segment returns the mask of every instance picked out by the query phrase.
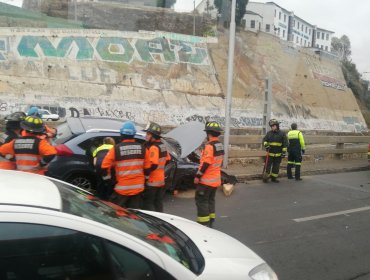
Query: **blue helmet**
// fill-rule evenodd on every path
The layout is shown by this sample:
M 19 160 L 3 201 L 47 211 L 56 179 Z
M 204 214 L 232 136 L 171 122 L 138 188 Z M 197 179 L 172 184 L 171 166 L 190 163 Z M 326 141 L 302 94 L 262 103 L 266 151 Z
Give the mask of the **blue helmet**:
M 134 123 L 130 121 L 125 121 L 127 122 L 124 122 L 120 130 L 120 134 L 123 135 L 134 136 L 136 133 L 136 129 Z
M 41 117 L 41 114 L 39 112 L 39 108 L 34 106 L 32 108 L 31 106 L 27 113 L 27 116 L 34 116 Z

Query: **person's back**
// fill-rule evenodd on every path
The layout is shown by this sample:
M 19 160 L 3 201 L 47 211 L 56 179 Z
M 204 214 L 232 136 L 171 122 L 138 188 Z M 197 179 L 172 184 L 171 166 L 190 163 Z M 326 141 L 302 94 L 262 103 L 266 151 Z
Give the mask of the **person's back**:
M 296 122 L 291 124 L 291 129 L 288 133 L 288 140 L 289 144 L 288 149 L 288 154 L 287 175 L 288 179 L 293 179 L 292 170 L 292 168 L 295 168 L 295 177 L 294 177 L 297 181 L 301 180 L 301 168 L 302 156 L 305 152 L 305 143 L 303 135 L 301 131 L 297 130 L 297 126 Z

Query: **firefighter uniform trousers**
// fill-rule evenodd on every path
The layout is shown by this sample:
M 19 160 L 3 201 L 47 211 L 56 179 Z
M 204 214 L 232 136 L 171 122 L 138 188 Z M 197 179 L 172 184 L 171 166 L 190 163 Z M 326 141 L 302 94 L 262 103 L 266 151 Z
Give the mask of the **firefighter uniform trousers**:
M 210 137 L 209 141 L 206 145 L 201 157 L 200 161 L 200 165 L 198 171 L 198 175 L 202 169 L 202 165 L 205 163 L 209 164 L 208 168 L 205 170 L 204 174 L 201 175 L 199 183 L 196 187 L 195 201 L 197 208 L 197 222 L 204 225 L 212 227 L 216 217 L 215 210 L 215 197 L 217 188 L 221 185 L 221 167 L 223 160 L 224 153 L 224 149 L 223 144 L 219 142 L 218 137 Z
M 270 153 L 269 158 L 269 159 L 267 163 L 266 169 L 266 173 L 268 173 L 271 177 L 276 178 L 278 177 L 280 166 L 282 159 L 281 155 L 279 156 L 271 155 Z

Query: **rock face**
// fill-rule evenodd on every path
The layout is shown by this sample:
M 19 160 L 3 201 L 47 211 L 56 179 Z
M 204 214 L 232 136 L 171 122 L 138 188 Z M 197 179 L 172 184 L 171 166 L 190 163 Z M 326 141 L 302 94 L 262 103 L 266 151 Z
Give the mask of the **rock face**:
M 32 104 L 47 108 L 63 117 L 90 115 L 116 117 L 133 120 L 142 124 L 152 120 L 171 127 L 191 120 L 205 121 L 213 119 L 224 123 L 225 97 L 226 90 L 228 34 L 221 31 L 217 40 L 165 32 L 126 32 L 94 30 L 9 28 L 0 30 L 0 112 L 2 116 L 18 110 L 24 110 Z M 263 103 L 265 76 L 271 76 L 273 93 L 272 115 L 282 121 L 283 128 L 287 128 L 295 120 L 301 129 L 315 129 L 339 131 L 359 131 L 366 126 L 353 94 L 346 86 L 338 62 L 332 57 L 307 49 L 295 49 L 269 35 L 242 32 L 237 34 L 232 111 L 232 126 L 244 128 L 260 128 L 262 124 Z

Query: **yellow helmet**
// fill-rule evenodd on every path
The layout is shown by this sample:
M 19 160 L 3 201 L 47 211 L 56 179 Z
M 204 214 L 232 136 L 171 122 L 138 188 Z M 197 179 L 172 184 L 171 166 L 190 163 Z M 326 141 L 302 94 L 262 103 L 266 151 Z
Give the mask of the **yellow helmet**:
M 42 119 L 38 117 L 34 116 L 27 116 L 21 123 L 21 128 L 27 131 L 37 133 L 42 133 L 46 130 L 45 129 Z
M 221 125 L 218 122 L 212 121 L 206 123 L 204 131 L 211 131 L 221 133 L 222 131 Z

